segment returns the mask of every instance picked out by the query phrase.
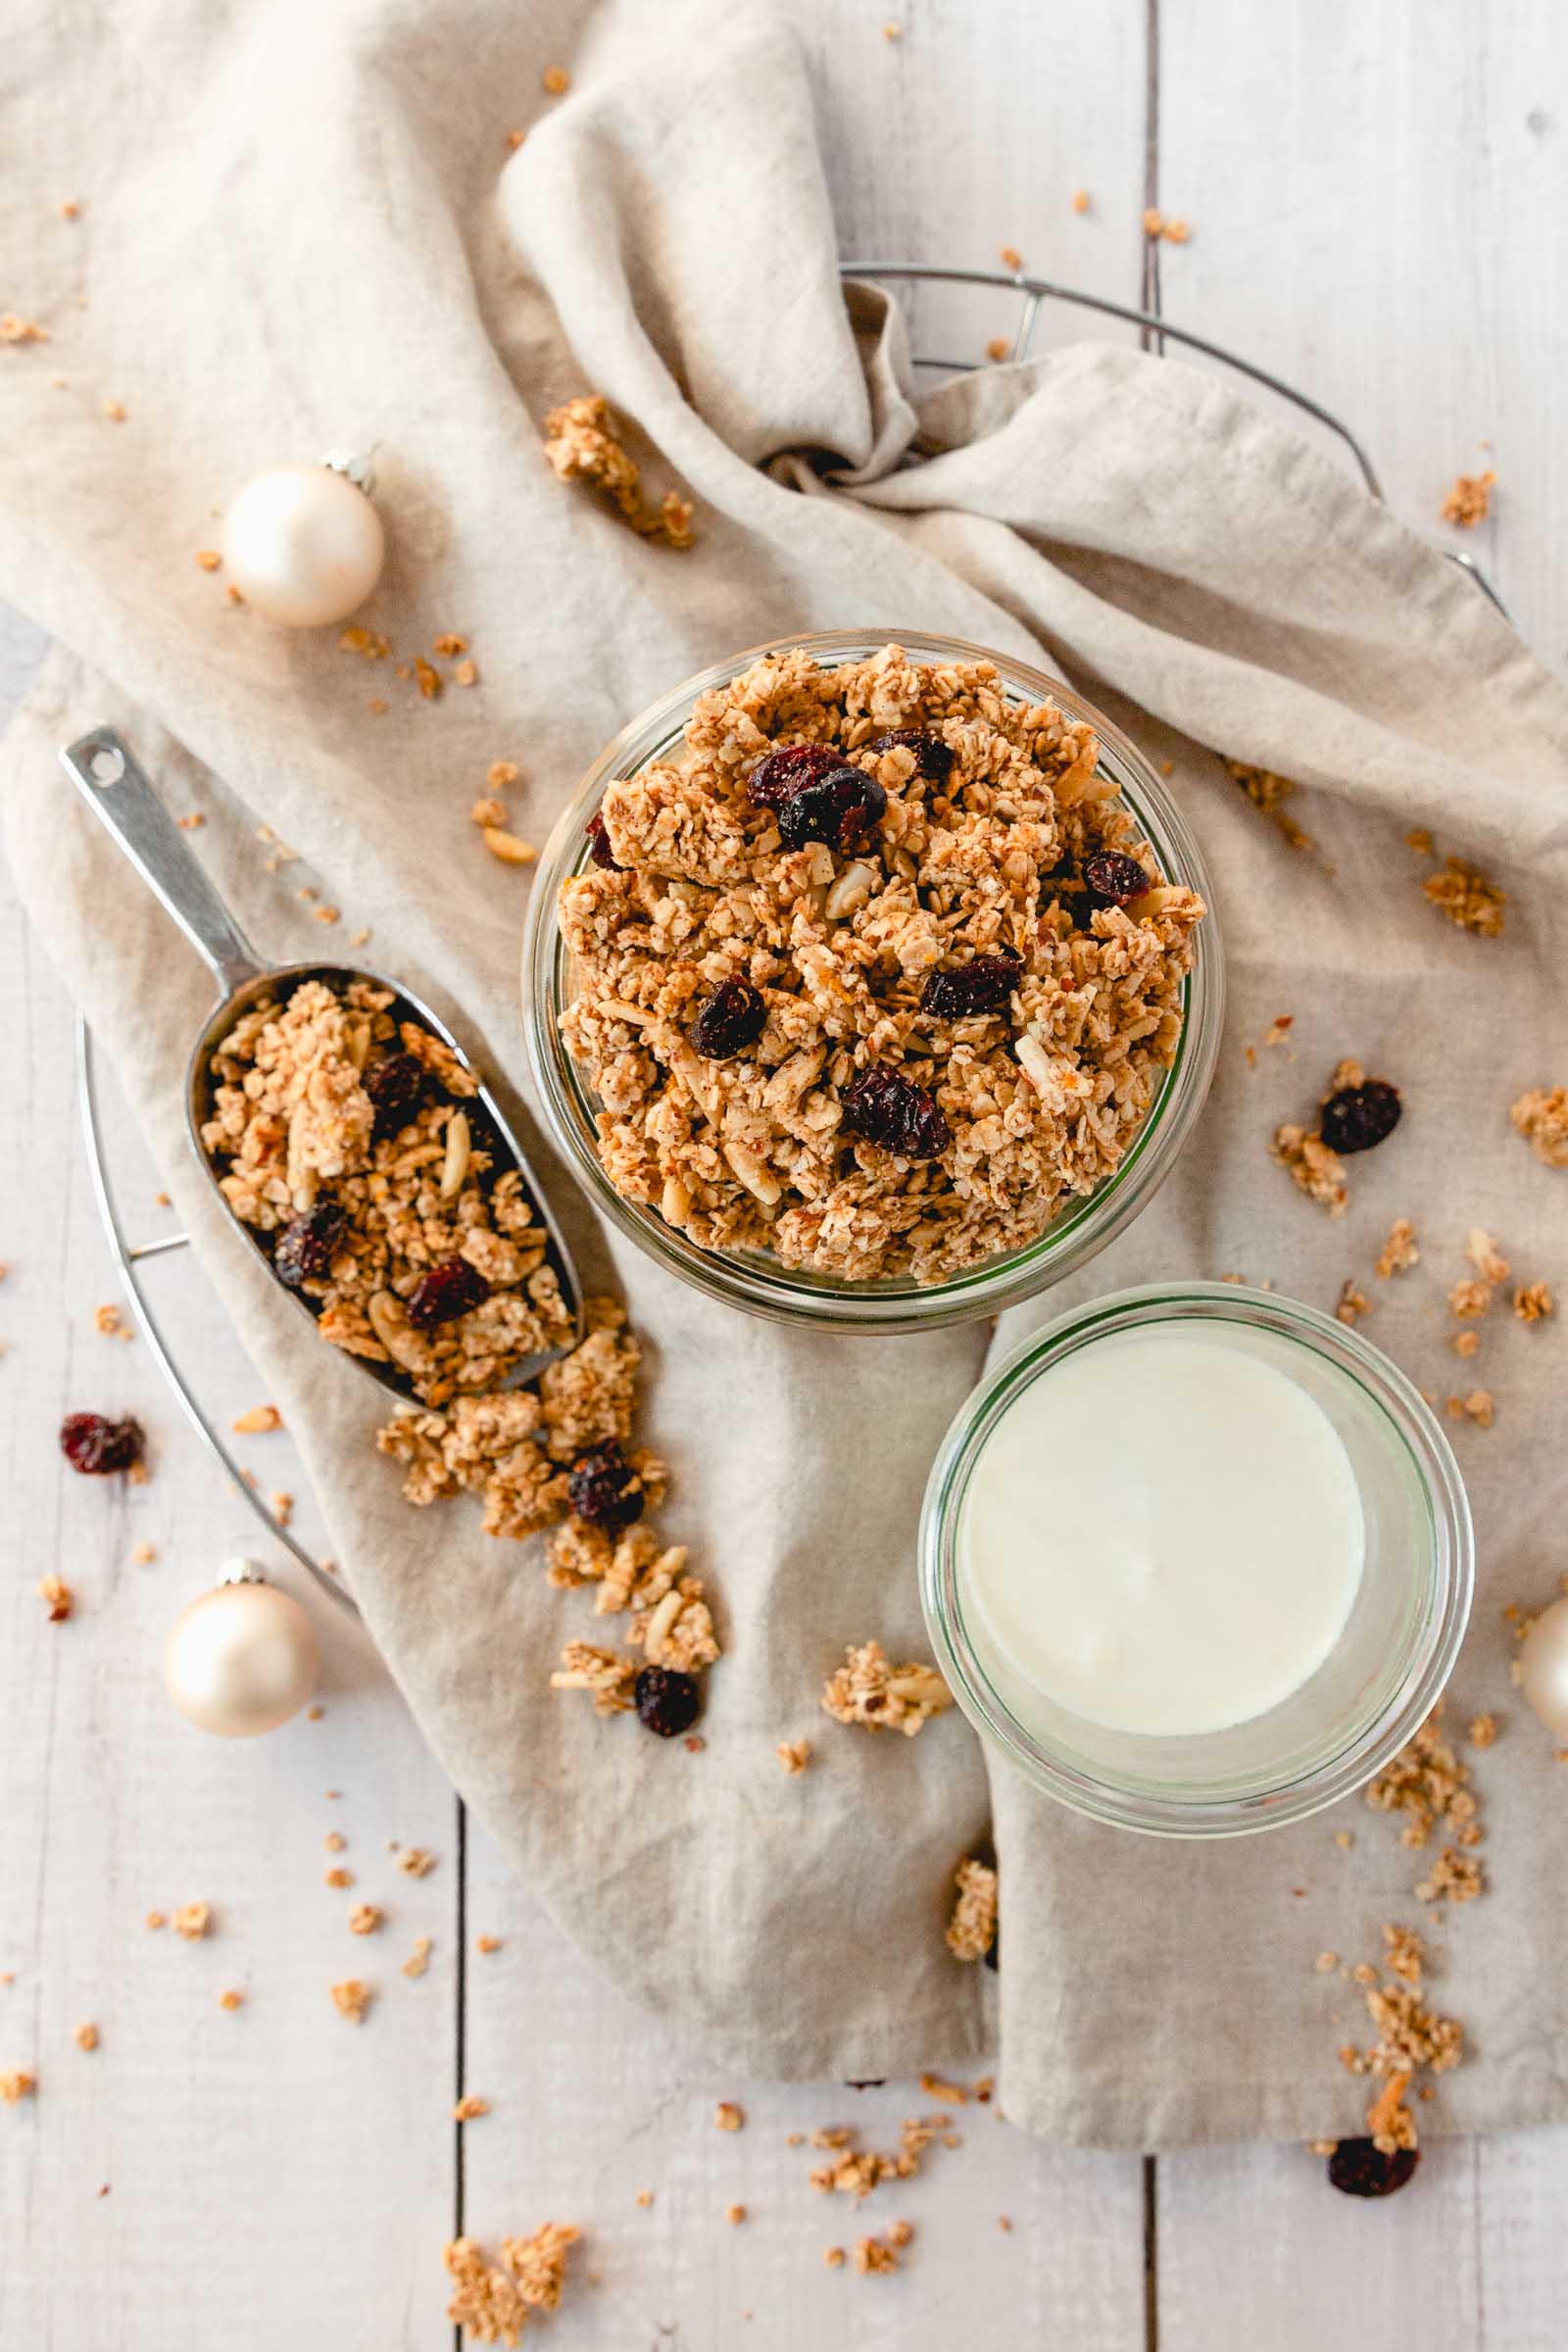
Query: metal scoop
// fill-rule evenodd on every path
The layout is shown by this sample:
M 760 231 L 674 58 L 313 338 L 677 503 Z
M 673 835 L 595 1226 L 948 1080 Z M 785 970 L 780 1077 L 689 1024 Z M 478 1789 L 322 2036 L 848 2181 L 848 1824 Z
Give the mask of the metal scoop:
M 301 983 L 317 979 L 337 992 L 359 979 L 392 993 L 394 1016 L 414 1020 L 431 1032 L 471 1069 L 464 1050 L 439 1018 L 401 983 L 369 969 L 322 960 L 269 966 L 256 956 L 127 747 L 113 729 L 102 726 L 60 751 L 63 764 L 101 822 L 208 965 L 220 991 L 220 1002 L 195 1041 L 186 1076 L 186 1122 L 192 1150 L 237 1230 L 301 1312 L 315 1323 L 312 1302 L 279 1279 L 258 1234 L 237 1216 L 220 1189 L 200 1136 L 203 1123 L 214 1114 L 211 1055 L 241 1015 L 263 995 L 284 996 Z M 570 1254 L 523 1152 L 489 1088 L 481 1083 L 472 1102 L 481 1108 L 497 1167 L 510 1162 L 520 1174 L 573 1324 L 571 1335 L 558 1348 L 519 1362 L 498 1386 L 518 1387 L 580 1341 L 584 1330 L 581 1288 Z M 352 1360 L 397 1397 L 414 1401 L 413 1382 L 397 1366 L 355 1355 Z

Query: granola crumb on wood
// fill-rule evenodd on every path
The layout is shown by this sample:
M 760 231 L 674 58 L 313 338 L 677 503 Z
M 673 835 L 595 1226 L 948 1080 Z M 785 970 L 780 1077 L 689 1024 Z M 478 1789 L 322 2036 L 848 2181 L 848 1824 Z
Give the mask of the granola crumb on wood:
M 742 2129 L 745 2121 L 744 2111 L 735 2102 L 724 2100 L 716 2104 L 712 2120 L 715 2128 L 726 2132 L 736 2132 Z
M 1443 520 L 1458 527 L 1469 529 L 1488 518 L 1492 491 L 1496 483 L 1495 470 L 1489 468 L 1477 475 L 1458 474 L 1445 497 L 1441 511 Z
M 357 2025 L 364 2022 L 373 1998 L 372 1988 L 362 1980 L 350 1979 L 333 1984 L 330 1988 L 331 2000 L 340 2014 Z
M 24 2098 L 32 2096 L 36 2093 L 36 2077 L 25 2069 L 0 2070 L 0 2102 L 14 2104 Z
M 954 1877 L 957 1894 L 945 1937 L 950 1950 L 962 1963 L 982 1960 L 993 1946 L 997 1935 L 999 1882 L 997 1870 L 973 1856 L 962 1861 Z
M 51 1623 L 64 1622 L 71 1618 L 74 1605 L 74 1592 L 57 1574 L 49 1574 L 39 1580 L 35 1587 L 36 1596 L 45 1602 L 47 1619 Z
M 359 1904 L 350 1912 L 348 1923 L 350 1933 L 362 1936 L 378 1932 L 384 1922 L 384 1914 L 377 1906 L 367 1902 Z
M 461 2123 L 477 2119 L 490 2113 L 490 2104 L 487 2098 L 475 2093 L 465 2093 L 455 2104 L 453 2110 L 453 2120 Z
M 964 2086 L 939 2077 L 926 2071 L 918 2077 L 918 2085 L 924 2095 L 943 2106 L 956 2106 L 966 2103 L 968 2093 Z
M 878 1642 L 872 1640 L 847 1650 L 846 1661 L 825 1684 L 821 1700 L 824 1710 L 840 1722 L 874 1730 L 891 1729 L 912 1738 L 931 1718 L 953 1705 L 952 1693 L 935 1668 L 914 1662 L 893 1667 Z
M 420 1846 L 412 1846 L 403 1849 L 399 1855 L 398 1868 L 403 1874 L 421 1879 L 435 1868 L 437 1858 L 433 1852 Z
M 581 2235 L 576 2227 L 547 2223 L 527 2238 L 502 2238 L 499 2266 L 490 2267 L 476 2241 L 462 2237 L 445 2246 L 443 2260 L 455 2286 L 447 2317 L 479 2342 L 516 2346 L 531 2312 L 558 2310 L 562 2299 L 568 2251 Z
M 175 1934 L 183 1939 L 194 1941 L 203 1939 L 212 1931 L 213 1917 L 211 1905 L 206 1901 L 193 1901 L 177 1907 L 172 1918 L 172 1926 Z
M 347 1867 L 337 1866 L 327 1871 L 324 1875 L 323 1883 L 329 1889 L 342 1890 L 349 1888 L 355 1884 L 354 1875 Z
M 416 1938 L 411 1953 L 402 1965 L 402 1973 L 409 1979 L 418 1979 L 426 1972 L 433 1943 L 431 1937 L 421 1936 Z
M 73 2038 L 77 2048 L 85 2052 L 96 2051 L 100 2045 L 100 2032 L 96 2023 L 83 2023 L 74 2030 Z

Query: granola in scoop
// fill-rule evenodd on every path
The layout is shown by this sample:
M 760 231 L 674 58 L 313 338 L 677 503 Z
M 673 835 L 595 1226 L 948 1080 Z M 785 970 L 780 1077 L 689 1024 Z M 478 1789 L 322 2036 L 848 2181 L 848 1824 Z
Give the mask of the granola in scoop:
M 1167 883 L 1099 762 L 1095 733 L 1052 706 L 1009 703 L 992 663 L 922 663 L 891 645 L 871 659 L 823 670 L 803 648 L 768 657 L 697 702 L 679 755 L 610 785 L 593 826 L 593 862 L 562 885 L 559 921 L 576 968 L 561 1033 L 596 1097 L 599 1155 L 614 1187 L 711 1250 L 769 1250 L 783 1264 L 852 1281 L 906 1274 L 924 1284 L 1031 1242 L 1072 1196 L 1088 1194 L 1117 1167 L 1148 1114 L 1176 1051 L 1200 898 Z
M 242 1014 L 212 1054 L 213 1111 L 200 1133 L 220 1189 L 235 1214 L 267 1242 L 277 1275 L 312 1303 L 322 1337 L 351 1353 L 400 1368 L 417 1397 L 433 1407 L 498 1385 L 520 1361 L 565 1344 L 572 1322 L 518 1171 L 495 1172 L 498 1154 L 476 1097 L 479 1080 L 439 1038 L 416 1022 L 395 1019 L 393 992 L 357 979 L 339 991 L 312 979 L 294 987 L 284 1002 L 268 996 Z

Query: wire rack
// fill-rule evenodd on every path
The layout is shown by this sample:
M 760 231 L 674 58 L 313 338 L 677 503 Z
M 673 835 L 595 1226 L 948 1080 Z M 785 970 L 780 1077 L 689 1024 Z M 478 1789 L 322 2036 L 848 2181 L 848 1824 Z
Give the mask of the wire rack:
M 76 1030 L 79 1113 L 94 1196 L 120 1279 L 155 1361 L 197 1437 L 270 1535 L 340 1608 L 356 1614 L 347 1592 L 288 1528 L 247 1479 L 164 1334 L 147 1284 L 146 1269 L 189 1250 L 189 1237 L 180 1232 L 142 1242 L 130 1240 L 122 1217 L 104 1134 L 91 1033 L 78 1015 Z M 1161 357 L 1168 342 L 1215 362 L 1280 397 L 1330 432 L 1348 455 L 1369 496 L 1385 504 L 1382 482 L 1362 443 L 1344 421 L 1303 393 L 1241 355 L 1166 320 L 1156 314 L 1034 276 L 906 263 L 862 262 L 844 265 L 844 278 L 895 286 L 929 283 L 990 289 L 1015 301 L 1018 316 L 1008 358 L 1020 362 L 1034 355 L 1042 313 L 1048 303 L 1059 303 L 1138 326 L 1147 349 Z M 1507 618 L 1506 607 L 1488 577 L 1465 552 L 1443 550 Z M 969 373 L 978 362 L 922 353 L 912 363 L 919 369 L 946 374 Z

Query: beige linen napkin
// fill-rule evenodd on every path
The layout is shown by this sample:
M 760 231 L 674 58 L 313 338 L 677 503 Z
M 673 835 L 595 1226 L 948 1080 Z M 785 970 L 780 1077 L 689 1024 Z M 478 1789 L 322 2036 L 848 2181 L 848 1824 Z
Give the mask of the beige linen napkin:
M 1119 2145 L 1350 2128 L 1362 2099 L 1333 2062 L 1349 1995 L 1312 1974 L 1317 1950 L 1374 1953 L 1382 1918 L 1411 1916 L 1415 1859 L 1361 1808 L 1276 1837 L 1198 1849 L 1090 1828 L 987 1766 L 956 1716 L 907 1741 L 846 1731 L 818 1713 L 818 1690 L 848 1641 L 922 1653 L 911 1544 L 927 1460 L 985 1357 L 986 1330 L 874 1343 L 788 1334 L 705 1302 L 598 1231 L 558 1167 L 550 1179 L 592 1284 L 618 1287 L 650 1345 L 644 1435 L 673 1466 L 668 1527 L 717 1592 L 727 1654 L 712 1675 L 704 1752 L 670 1749 L 545 1687 L 581 1601 L 547 1587 L 536 1549 L 487 1541 L 462 1502 L 415 1516 L 370 1443 L 379 1399 L 356 1370 L 314 1344 L 217 1213 L 180 1135 L 180 1067 L 208 996 L 203 975 L 72 796 L 54 746 L 98 719 L 121 725 L 176 808 L 208 812 L 195 844 L 263 950 L 298 957 L 371 925 L 371 955 L 461 1018 L 489 1065 L 524 1083 L 515 967 L 527 879 L 487 859 L 466 814 L 492 759 L 519 762 L 514 822 L 537 840 L 594 751 L 655 693 L 746 643 L 823 626 L 940 629 L 1046 660 L 1097 696 L 1175 776 L 1218 877 L 1233 1007 L 1216 1092 L 1184 1164 L 1135 1229 L 1067 1290 L 1009 1319 L 997 1344 L 1077 1297 L 1152 1274 L 1240 1272 L 1327 1304 L 1402 1213 L 1421 1229 L 1423 1266 L 1378 1294 L 1371 1330 L 1425 1386 L 1495 1390 L 1496 1427 L 1457 1429 L 1481 1530 L 1482 1598 L 1456 1703 L 1503 1708 L 1507 1742 L 1482 1761 L 1493 1892 L 1454 1922 L 1440 1996 L 1470 2024 L 1475 2061 L 1444 2084 L 1441 2116 L 1465 2127 L 1567 2115 L 1557 1886 L 1568 1852 L 1549 1741 L 1510 1699 L 1499 1604 L 1554 1589 L 1566 1485 L 1551 1419 L 1562 1335 L 1494 1313 L 1476 1367 L 1449 1356 L 1445 1294 L 1472 1223 L 1499 1232 L 1522 1273 L 1560 1276 L 1568 1191 L 1507 1130 L 1512 1097 L 1568 1076 L 1556 927 L 1568 867 L 1565 699 L 1467 580 L 1299 441 L 1211 378 L 1124 351 L 1079 347 L 914 401 L 897 319 L 869 293 L 846 316 L 799 56 L 766 10 L 359 5 L 352 10 L 120 0 L 83 68 L 60 17 L 32 23 L 0 59 L 11 169 L 0 195 L 0 296 L 53 340 L 0 351 L 0 589 L 61 641 L 6 748 L 10 846 L 30 908 L 140 1108 L 188 1225 L 303 1445 L 353 1591 L 432 1745 L 584 1952 L 729 2066 L 798 2076 L 889 2074 L 976 2056 L 1001 2027 L 1006 2112 L 1042 2132 Z M 374 443 L 393 560 L 367 620 L 411 655 L 451 629 L 468 637 L 481 683 L 429 705 L 322 634 L 285 634 L 235 609 L 193 557 L 250 471 L 345 443 Z M 547 407 L 592 384 L 634 420 L 655 492 L 682 480 L 697 497 L 697 546 L 671 554 L 549 474 L 538 430 Z M 1330 1224 L 1265 1157 L 1273 1124 L 1305 1113 L 1348 1053 L 1405 1090 L 1405 1124 L 1352 1174 L 1351 1213 Z M 1419 822 L 1494 866 L 1512 896 L 1501 941 L 1461 936 L 1426 906 L 1404 829 Z M 1004 1892 L 1001 1978 L 952 1962 L 941 1940 L 954 1865 L 994 1820 Z M 1215 753 L 1293 774 L 1315 853 L 1294 852 L 1235 788 Z M 270 875 L 253 835 L 266 821 L 306 860 Z M 344 912 L 324 935 L 295 892 L 306 877 Z M 817 1760 L 786 1780 L 773 1743 L 805 1734 Z M 572 94 L 547 105 L 541 71 L 568 63 Z M 1242 1054 L 1284 1012 L 1289 1050 Z

